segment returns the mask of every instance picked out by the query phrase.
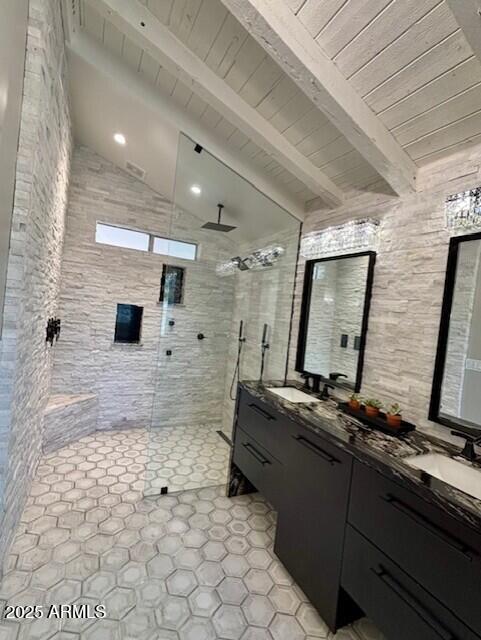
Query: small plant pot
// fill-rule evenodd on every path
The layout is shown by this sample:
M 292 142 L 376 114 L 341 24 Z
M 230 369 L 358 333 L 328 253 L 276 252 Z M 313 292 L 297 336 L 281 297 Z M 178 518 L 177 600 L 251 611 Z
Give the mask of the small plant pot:
M 354 410 L 360 410 L 361 404 L 359 400 L 349 400 L 349 407 Z
M 371 417 L 369 418 L 374 418 L 378 417 L 379 413 L 379 407 L 365 406 L 365 410 L 366 416 Z
M 400 415 L 393 415 L 388 413 L 386 417 L 387 417 L 387 422 L 390 427 L 395 428 L 397 429 L 401 427 L 402 420 L 402 416 Z

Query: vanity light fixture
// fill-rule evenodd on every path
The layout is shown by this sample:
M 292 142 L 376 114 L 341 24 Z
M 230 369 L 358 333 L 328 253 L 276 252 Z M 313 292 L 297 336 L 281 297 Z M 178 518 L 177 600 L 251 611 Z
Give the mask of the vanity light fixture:
M 300 252 L 303 257 L 307 259 L 318 259 L 324 257 L 339 255 L 356 251 L 377 250 L 380 224 L 378 220 L 371 218 L 363 219 L 353 220 L 341 225 L 330 227 L 309 233 L 302 238 Z
M 199 185 L 195 184 L 191 186 L 190 189 L 193 194 L 197 196 L 201 195 L 202 191 L 201 187 Z
M 121 133 L 117 132 L 119 133 L 115 133 L 113 137 L 116 143 L 123 146 L 126 144 L 126 140 L 125 136 Z
M 445 206 L 446 220 L 446 225 L 448 229 L 457 230 L 477 230 L 481 229 L 481 187 L 476 187 L 457 194 L 454 194 L 447 197 Z

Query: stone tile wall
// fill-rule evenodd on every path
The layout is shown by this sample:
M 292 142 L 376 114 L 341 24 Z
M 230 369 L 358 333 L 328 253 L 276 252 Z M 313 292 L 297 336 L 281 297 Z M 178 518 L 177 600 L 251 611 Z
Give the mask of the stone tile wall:
M 200 423 L 222 414 L 223 388 L 226 346 L 232 308 L 233 282 L 215 276 L 215 264 L 232 255 L 231 242 L 226 237 L 200 230 L 202 221 L 187 213 L 175 211 L 169 201 L 136 179 L 86 148 L 76 148 L 73 157 L 61 294 L 62 335 L 56 349 L 53 389 L 55 393 L 96 393 L 99 401 L 98 428 L 103 429 L 151 425 L 162 426 L 170 422 Z M 96 221 L 109 223 L 199 244 L 198 261 L 180 260 L 150 253 L 99 244 L 95 242 Z M 135 304 L 144 307 L 141 345 L 113 343 L 117 303 Z M 165 308 L 159 302 L 162 267 L 165 262 L 185 267 L 185 287 L 183 304 Z M 198 332 L 207 336 L 202 342 L 197 339 Z
M 266 352 L 264 374 L 264 379 L 283 379 L 286 371 L 292 309 L 292 301 L 298 249 L 299 231 L 299 223 L 293 219 L 286 222 L 286 228 L 280 232 L 240 247 L 239 255 L 244 256 L 257 249 L 273 244 L 278 244 L 286 250 L 273 267 L 259 270 L 240 271 L 233 276 L 223 278 L 234 282 L 234 304 L 230 331 L 225 386 L 225 395 L 223 421 L 223 429 L 229 436 L 232 430 L 234 408 L 235 404 L 230 397 L 230 390 L 237 356 L 239 324 L 240 320 L 244 320 L 244 333 L 246 340 L 243 346 L 240 371 L 241 379 L 259 379 L 261 364 L 261 343 L 264 322 L 268 324 L 268 340 L 270 347 Z
M 3 508 L 0 514 L 0 566 L 24 505 L 41 451 L 42 419 L 49 393 L 54 348 L 46 346 L 45 329 L 48 317 L 56 314 L 58 297 L 70 161 L 71 135 L 63 31 L 59 3 L 55 0 L 30 0 L 26 61 L 10 250 L 7 278 L 6 301 L 2 339 L 0 343 L 0 501 L 3 493 Z
M 44 453 L 50 453 L 66 445 L 92 433 L 96 430 L 97 426 L 98 403 L 96 394 L 73 394 L 71 395 L 51 395 L 44 413 L 44 423 L 42 448 Z
M 401 198 L 365 195 L 333 211 L 326 210 L 309 213 L 303 227 L 304 233 L 368 216 L 381 219 L 381 237 L 375 270 L 373 293 L 367 342 L 362 393 L 379 397 L 386 402 L 399 401 L 407 419 L 417 423 L 420 428 L 442 438 L 450 438 L 449 431 L 427 420 L 443 295 L 450 232 L 446 228 L 444 205 L 446 196 L 481 184 L 481 149 L 479 146 L 456 154 L 447 159 L 421 169 L 418 181 L 418 193 Z M 298 266 L 293 339 L 290 346 L 290 374 L 295 377 L 295 358 L 305 260 L 301 258 Z

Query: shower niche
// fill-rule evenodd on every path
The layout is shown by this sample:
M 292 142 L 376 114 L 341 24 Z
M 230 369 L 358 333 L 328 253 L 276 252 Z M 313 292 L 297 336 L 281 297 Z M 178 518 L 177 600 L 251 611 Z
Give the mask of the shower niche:
M 155 375 L 151 425 L 149 433 L 152 458 L 145 489 L 146 495 L 158 495 L 166 485 L 169 492 L 226 483 L 230 448 L 219 432 L 229 439 L 231 434 L 238 379 L 259 379 L 263 367 L 263 379 L 285 379 L 300 222 L 247 181 L 182 133 L 179 140 L 174 198 L 168 235 L 172 242 L 184 242 L 197 246 L 195 259 L 187 261 L 166 256 L 160 295 L 159 347 Z M 173 437 L 180 443 L 181 465 L 165 467 L 158 443 Z

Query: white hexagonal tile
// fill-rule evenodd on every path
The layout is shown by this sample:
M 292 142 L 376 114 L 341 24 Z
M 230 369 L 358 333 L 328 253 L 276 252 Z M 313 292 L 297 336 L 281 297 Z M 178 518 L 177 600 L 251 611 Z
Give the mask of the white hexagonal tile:
M 250 592 L 254 594 L 267 595 L 274 585 L 273 581 L 268 572 L 260 569 L 250 569 L 243 579 Z
M 269 628 L 274 640 L 286 640 L 287 638 L 290 640 L 305 640 L 305 632 L 295 617 L 282 614 L 276 614 Z
M 197 581 L 193 571 L 178 569 L 166 579 L 167 588 L 170 594 L 184 597 L 190 595 L 197 586 Z
M 216 640 L 216 635 L 214 627 L 210 621 L 200 618 L 194 616 L 187 621 L 180 630 L 179 634 L 180 640 Z
M 120 620 L 134 607 L 136 600 L 135 592 L 131 589 L 120 587 L 114 587 L 105 597 L 104 602 L 108 618 L 113 619 Z
M 245 557 L 232 554 L 228 554 L 222 561 L 222 567 L 224 571 L 227 576 L 236 577 L 242 577 L 246 575 L 249 570 L 249 566 Z
M 134 588 L 144 580 L 147 576 L 147 571 L 145 566 L 143 563 L 135 562 L 129 562 L 118 572 L 117 581 L 120 586 Z
M 99 571 L 89 577 L 88 579 L 83 582 L 82 591 L 82 595 L 99 599 L 97 600 L 102 601 L 106 594 L 115 586 L 116 580 L 115 574 L 108 571 Z
M 212 618 L 216 610 L 220 607 L 221 603 L 220 599 L 215 590 L 211 587 L 198 587 L 189 597 L 190 608 L 194 616 L 200 616 L 204 618 Z
M 153 578 L 147 578 L 137 587 L 136 591 L 139 604 L 143 607 L 156 608 L 164 601 L 167 596 L 167 592 L 164 580 Z
M 247 626 L 246 621 L 240 608 L 236 606 L 228 605 L 222 605 L 216 612 L 213 617 L 213 624 L 219 636 L 227 640 L 239 640 L 243 634 Z
M 42 589 L 48 589 L 62 580 L 65 576 L 65 565 L 62 563 L 54 562 L 50 562 L 42 566 L 32 573 L 31 581 L 30 583 L 32 587 L 36 587 Z
M 158 626 L 163 629 L 174 630 L 181 628 L 191 615 L 187 600 L 185 598 L 176 596 L 169 595 L 161 604 L 159 608 L 156 609 L 155 614 Z
M 301 602 L 295 591 L 292 587 L 283 586 L 279 585 L 275 585 L 270 592 L 268 596 L 275 608 L 277 612 L 292 615 L 294 615 L 298 608 Z
M 274 608 L 267 597 L 260 595 L 254 595 L 250 594 L 242 604 L 242 609 L 249 624 L 262 627 L 268 627 L 274 616 L 275 612 Z
M 168 577 L 174 570 L 174 564 L 170 556 L 163 554 L 158 554 L 152 559 L 147 563 L 147 570 L 150 576 L 155 577 L 160 579 L 164 579 Z

